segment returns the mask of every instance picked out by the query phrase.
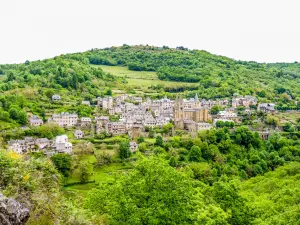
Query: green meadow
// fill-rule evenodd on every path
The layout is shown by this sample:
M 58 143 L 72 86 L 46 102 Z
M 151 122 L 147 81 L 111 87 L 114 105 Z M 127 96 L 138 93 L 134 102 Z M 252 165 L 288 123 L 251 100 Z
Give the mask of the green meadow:
M 195 84 L 196 83 L 179 82 L 171 81 L 159 80 L 157 75 L 156 72 L 146 71 L 134 71 L 130 70 L 126 67 L 120 66 L 111 66 L 101 65 L 99 66 L 104 72 L 109 73 L 115 76 L 126 78 L 126 81 L 127 79 L 129 85 L 137 86 L 141 86 L 148 87 L 152 85 L 159 85 L 157 84 L 164 85 L 172 86 L 181 85 L 179 86 L 185 85 L 190 86 Z

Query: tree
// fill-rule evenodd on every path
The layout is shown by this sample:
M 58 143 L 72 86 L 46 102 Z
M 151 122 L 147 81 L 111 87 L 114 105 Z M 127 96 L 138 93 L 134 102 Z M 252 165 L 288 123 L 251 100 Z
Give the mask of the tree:
M 212 191 L 214 199 L 220 204 L 221 208 L 225 211 L 230 211 L 231 215 L 228 219 L 229 224 L 239 225 L 242 224 L 252 224 L 253 218 L 253 216 L 252 209 L 247 206 L 247 200 L 240 196 L 238 192 L 238 190 L 235 184 L 233 183 L 223 182 L 219 181 L 214 183 Z
M 283 131 L 287 132 L 291 132 L 293 129 L 291 128 L 293 128 L 291 123 L 285 123 L 283 127 Z
M 196 145 L 192 146 L 191 151 L 190 149 L 189 160 L 190 161 L 200 162 L 201 160 L 201 154 L 202 156 L 201 150 L 199 146 L 194 146 Z
M 97 162 L 99 166 L 111 163 L 112 161 L 112 157 L 109 153 L 105 152 L 102 152 L 95 154 L 97 161 Z
M 86 183 L 89 179 L 89 174 L 90 176 L 89 172 L 88 167 L 86 162 L 81 162 L 79 166 L 80 176 L 80 182 L 82 183 Z
M 72 157 L 68 154 L 63 153 L 59 153 L 52 156 L 51 159 L 58 171 L 60 171 L 66 178 L 67 176 L 68 178 L 72 163 Z
M 143 142 L 139 144 L 138 148 L 140 152 L 145 152 L 147 149 L 147 144 L 144 142 Z
M 120 144 L 119 151 L 119 155 L 121 159 L 125 159 L 130 157 L 131 153 L 130 150 L 130 146 L 128 141 L 122 141 Z
M 163 140 L 161 136 L 159 135 L 157 135 L 155 145 L 162 147 L 163 147 Z
M 89 193 L 85 205 L 92 211 L 99 215 L 108 214 L 110 220 L 109 223 L 113 225 L 119 224 L 122 225 L 129 224 L 133 225 L 144 224 L 160 224 L 164 225 L 187 224 L 212 224 L 208 221 L 214 221 L 214 224 L 226 224 L 226 214 L 216 205 L 206 200 L 202 192 L 203 188 L 193 187 L 191 180 L 173 168 L 169 166 L 167 161 L 159 157 L 153 156 L 148 159 L 143 157 L 138 161 L 133 169 L 126 174 L 118 176 L 115 181 L 109 184 L 103 184 Z
M 219 113 L 220 110 L 221 112 L 222 108 L 220 105 L 215 105 L 211 107 L 210 113 L 213 115 L 215 115 Z
M 149 130 L 149 136 L 148 134 L 149 138 L 154 138 L 154 132 L 152 128 Z
M 139 136 L 137 141 L 139 144 L 145 141 L 145 140 L 143 136 Z

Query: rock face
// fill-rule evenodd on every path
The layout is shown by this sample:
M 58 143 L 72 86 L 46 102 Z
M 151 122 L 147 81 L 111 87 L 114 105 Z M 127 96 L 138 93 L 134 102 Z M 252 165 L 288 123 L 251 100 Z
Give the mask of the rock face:
M 15 200 L 14 199 L 5 197 L 4 195 L 0 193 L 0 224 L 3 225 L 22 225 L 26 223 L 29 218 L 30 214 L 29 215 L 29 210 L 21 205 L 20 203 Z

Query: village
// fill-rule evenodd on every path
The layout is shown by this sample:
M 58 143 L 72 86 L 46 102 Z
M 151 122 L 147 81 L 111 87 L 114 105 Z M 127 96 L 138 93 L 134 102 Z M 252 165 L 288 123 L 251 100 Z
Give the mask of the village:
M 274 114 L 275 110 L 275 104 L 269 103 L 258 103 L 256 98 L 251 96 L 233 96 L 232 100 L 225 99 L 219 100 L 200 100 L 196 94 L 194 98 L 184 99 L 178 96 L 173 100 L 166 97 L 156 100 L 123 94 L 115 97 L 108 96 L 95 98 L 95 105 L 104 114 L 93 118 L 87 117 L 80 117 L 75 113 L 64 112 L 57 114 L 52 114 L 46 123 L 51 123 L 56 124 L 63 128 L 72 129 L 74 138 L 79 139 L 84 139 L 88 133 L 88 136 L 104 133 L 115 136 L 118 135 L 127 135 L 131 138 L 130 147 L 130 151 L 135 152 L 139 146 L 134 140 L 151 129 L 158 128 L 171 124 L 173 130 L 183 130 L 194 136 L 199 131 L 225 126 L 231 129 L 241 121 L 236 111 L 238 107 L 243 107 L 245 112 L 250 114 L 254 109 L 261 112 Z M 52 155 L 58 153 L 72 153 L 72 145 L 67 135 L 60 135 L 51 140 L 44 138 L 40 138 L 26 137 L 22 140 L 10 140 L 8 143 L 8 149 L 16 152 L 22 154 L 30 152 L 43 151 L 45 155 Z M 37 127 L 43 125 L 44 121 L 36 115 L 31 115 L 28 122 L 31 127 Z M 52 95 L 52 101 L 59 101 L 61 100 L 59 95 Z M 211 111 L 213 106 L 217 106 L 221 109 L 216 113 Z M 268 138 L 268 132 L 260 132 L 262 138 Z M 91 107 L 90 101 L 83 101 L 80 103 Z M 111 115 L 118 119 L 110 120 Z

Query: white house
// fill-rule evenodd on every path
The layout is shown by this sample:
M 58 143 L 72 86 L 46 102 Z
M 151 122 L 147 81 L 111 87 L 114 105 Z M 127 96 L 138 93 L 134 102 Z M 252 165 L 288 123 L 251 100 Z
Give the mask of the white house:
M 57 136 L 54 141 L 53 146 L 53 148 L 56 152 L 61 153 L 67 153 L 71 154 L 72 152 L 72 144 L 68 141 L 68 137 L 65 135 L 60 135 L 62 136 Z
M 52 101 L 59 101 L 61 99 L 59 95 L 53 95 L 52 97 Z

